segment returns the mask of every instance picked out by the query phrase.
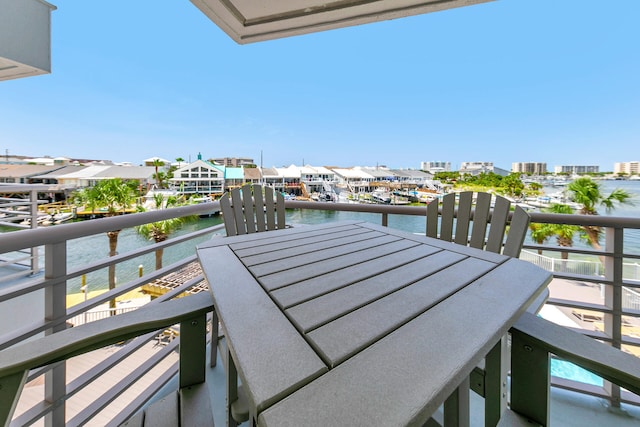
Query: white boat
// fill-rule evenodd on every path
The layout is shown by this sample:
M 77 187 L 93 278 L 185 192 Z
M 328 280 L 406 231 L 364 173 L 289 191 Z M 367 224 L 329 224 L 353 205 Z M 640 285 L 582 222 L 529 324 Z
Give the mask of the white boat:
M 70 212 L 62 212 L 53 215 L 53 223 L 55 224 L 59 224 L 74 218 L 74 214 Z
M 371 197 L 372 199 L 375 203 L 386 204 L 390 204 L 391 202 L 391 195 L 388 191 L 384 190 L 376 190 L 371 193 Z

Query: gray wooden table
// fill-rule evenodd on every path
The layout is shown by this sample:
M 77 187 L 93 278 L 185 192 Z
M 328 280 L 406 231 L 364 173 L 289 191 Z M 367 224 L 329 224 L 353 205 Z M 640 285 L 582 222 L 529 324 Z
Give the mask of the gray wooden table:
M 406 425 L 424 423 L 457 388 L 550 281 L 550 273 L 524 261 L 362 222 L 337 222 L 226 238 L 215 238 L 199 246 L 197 252 L 214 297 L 214 303 L 226 337 L 231 371 L 230 381 L 234 383 L 236 369 L 247 394 L 252 422 L 269 426 Z M 235 384 L 231 384 L 228 392 L 233 396 Z

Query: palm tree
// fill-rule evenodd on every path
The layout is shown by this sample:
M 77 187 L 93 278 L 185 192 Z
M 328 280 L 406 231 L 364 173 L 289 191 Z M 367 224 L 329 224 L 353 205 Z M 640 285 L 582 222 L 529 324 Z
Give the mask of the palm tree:
M 184 222 L 197 219 L 197 215 L 183 217 L 176 217 L 151 223 L 141 225 L 136 228 L 139 234 L 148 239 L 152 240 L 156 243 L 160 243 L 166 240 L 170 234 L 182 226 Z M 162 194 L 154 194 L 154 201 L 157 209 L 169 208 L 179 206 L 178 199 L 174 196 L 169 196 L 165 201 Z M 163 261 L 163 249 L 160 248 L 155 251 L 155 267 L 157 271 L 162 268 Z
M 573 181 L 569 184 L 568 189 L 572 194 L 572 200 L 581 205 L 580 214 L 587 215 L 598 215 L 597 209 L 597 205 L 601 205 L 605 207 L 608 212 L 614 209 L 616 204 L 632 204 L 631 198 L 631 194 L 624 190 L 620 189 L 615 189 L 607 196 L 604 195 L 599 183 L 588 177 L 582 177 Z M 592 247 L 598 250 L 602 249 L 599 242 L 602 231 L 600 227 L 590 226 L 582 226 L 582 230 L 585 232 L 587 239 Z
M 579 226 L 563 224 L 548 224 L 549 228 L 556 237 L 558 246 L 565 247 L 573 247 L 573 237 L 580 228 Z M 547 211 L 551 213 L 562 214 L 573 214 L 574 212 L 570 206 L 565 204 L 552 204 Z M 568 252 L 564 251 L 561 254 L 561 259 L 566 260 L 568 259 Z
M 573 246 L 573 235 L 579 230 L 578 226 L 567 225 L 563 224 L 551 224 L 531 223 L 529 227 L 531 231 L 531 238 L 539 244 L 544 244 L 551 236 L 556 236 L 558 246 L 565 247 L 569 247 Z M 561 214 L 574 214 L 573 210 L 569 205 L 561 204 L 552 204 L 550 207 L 544 210 L 545 212 Z M 561 252 L 561 258 L 566 260 L 568 257 L 568 252 Z M 542 254 L 542 250 L 538 249 L 538 254 Z
M 550 224 L 534 223 L 530 223 L 529 228 L 531 232 L 530 235 L 533 240 L 539 245 L 541 245 L 547 241 L 554 233 L 552 227 L 551 229 Z M 542 249 L 538 249 L 538 255 L 542 255 L 543 251 Z
M 164 166 L 164 162 L 157 158 L 156 157 L 153 161 L 153 166 L 155 167 L 155 171 L 154 178 L 157 182 L 158 188 L 163 188 L 164 184 L 163 182 L 165 178 L 165 176 L 164 172 L 159 172 L 159 167 L 160 167 Z
M 108 217 L 126 213 L 126 211 L 136 199 L 136 190 L 138 183 L 134 181 L 125 182 L 119 178 L 114 178 L 101 181 L 92 188 L 83 190 L 76 195 L 76 198 L 85 202 L 94 212 L 96 208 L 106 208 L 105 216 Z M 117 253 L 118 236 L 121 230 L 114 230 L 107 232 L 109 243 L 109 256 L 115 256 Z M 109 265 L 108 270 L 109 290 L 114 289 L 116 285 L 116 276 L 115 265 Z M 115 299 L 110 301 L 110 308 L 115 309 Z

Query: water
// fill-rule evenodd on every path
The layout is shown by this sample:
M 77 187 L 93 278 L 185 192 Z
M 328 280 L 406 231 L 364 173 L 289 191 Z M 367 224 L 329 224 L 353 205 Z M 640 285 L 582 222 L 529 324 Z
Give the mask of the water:
M 553 358 L 551 360 L 551 375 L 557 377 L 588 384 L 603 387 L 603 379 L 600 377 L 578 366 L 566 361 Z
M 71 240 L 67 246 L 67 270 L 72 270 L 108 256 L 109 248 L 107 234 L 102 234 Z M 120 263 L 116 268 L 116 284 L 128 282 L 137 278 L 139 274 L 139 266 L 142 266 L 144 272 L 149 272 L 155 270 L 155 252 L 140 257 Z M 164 249 L 163 265 L 167 266 L 195 253 L 195 247 L 211 237 L 204 236 Z M 134 229 L 125 229 L 120 232 L 118 239 L 117 252 L 121 254 L 136 249 L 153 244 L 154 242 L 146 239 Z M 173 238 L 222 223 L 222 216 L 213 216 L 186 223 L 169 237 Z M 86 274 L 86 281 L 89 291 L 108 289 L 108 283 L 107 268 Z M 81 284 L 81 277 L 68 281 L 68 293 L 75 293 L 80 292 Z
M 71 270 L 94 261 L 100 258 L 108 256 L 108 237 L 104 234 L 75 240 L 68 245 L 68 269 Z M 333 221 L 352 220 L 363 220 L 377 224 L 381 224 L 381 214 L 330 211 L 288 210 L 287 215 L 287 224 L 314 224 Z M 636 217 L 640 216 L 640 181 L 600 181 L 605 195 L 616 188 L 625 189 L 634 195 L 635 205 L 620 206 L 609 213 L 603 208 L 598 209 L 601 215 L 627 216 Z M 153 253 L 140 258 L 122 263 L 116 268 L 117 283 L 125 283 L 138 277 L 138 267 L 142 265 L 144 271 L 149 272 L 155 268 L 155 257 Z M 390 227 L 413 233 L 424 233 L 426 228 L 425 216 L 411 216 L 389 215 L 388 223 Z M 152 244 L 133 229 L 125 229 L 119 234 L 117 251 L 123 253 L 144 246 Z M 194 253 L 195 246 L 210 237 L 203 237 L 193 241 L 165 249 L 164 258 L 164 265 L 168 265 Z M 222 223 L 222 216 L 216 216 L 209 218 L 202 218 L 197 221 L 186 224 L 172 235 L 173 237 Z M 87 282 L 90 290 L 103 289 L 107 288 L 107 269 L 87 275 Z M 631 251 L 640 254 L 640 232 L 636 230 L 627 230 L 625 236 L 625 241 Z M 68 290 L 71 293 L 79 292 L 81 285 L 81 278 L 69 281 Z M 563 190 L 558 187 L 544 188 L 549 195 Z M 576 235 L 574 247 L 587 247 Z

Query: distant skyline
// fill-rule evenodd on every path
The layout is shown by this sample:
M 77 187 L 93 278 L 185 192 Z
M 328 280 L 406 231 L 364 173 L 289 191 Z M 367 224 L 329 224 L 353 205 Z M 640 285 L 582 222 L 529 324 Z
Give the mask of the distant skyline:
M 550 171 L 557 165 L 598 165 L 601 171 L 612 171 L 615 162 L 640 161 L 640 25 L 640 0 L 619 0 L 606 5 L 592 0 L 503 0 L 441 12 L 248 45 L 237 45 L 189 2 L 158 2 L 114 0 L 108 4 L 51 0 L 58 9 L 52 12 L 52 74 L 0 82 L 0 154 L 103 159 L 138 164 L 149 157 L 176 158 L 250 157 L 267 167 L 294 164 L 353 166 L 385 165 L 394 168 L 419 168 L 422 161 L 449 161 L 455 169 L 464 161 L 489 161 L 508 171 L 513 162 L 544 162 Z

